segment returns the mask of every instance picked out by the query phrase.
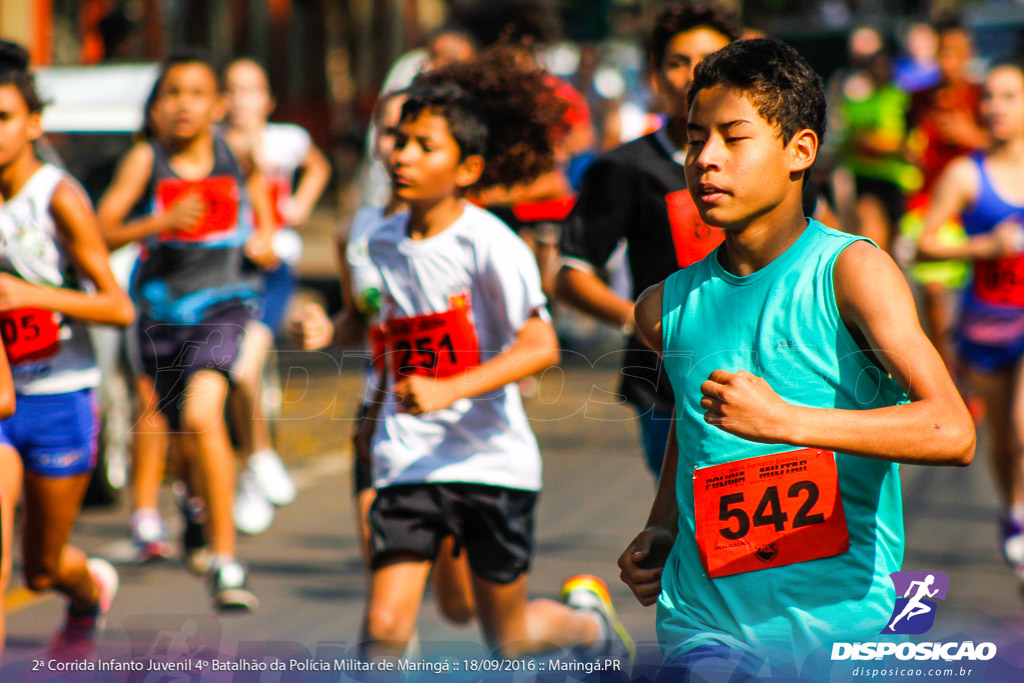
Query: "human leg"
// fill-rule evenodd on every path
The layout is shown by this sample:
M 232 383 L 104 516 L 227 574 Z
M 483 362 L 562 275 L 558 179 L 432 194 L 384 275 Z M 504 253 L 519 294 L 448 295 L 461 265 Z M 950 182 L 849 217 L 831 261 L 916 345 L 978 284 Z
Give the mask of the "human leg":
M 1014 394 L 1014 375 L 1011 369 L 986 369 L 974 364 L 967 358 L 963 368 L 969 386 L 974 394 L 988 406 L 986 421 L 990 438 L 990 464 L 1003 509 L 1002 530 L 1002 551 L 1007 561 L 1015 567 L 1024 562 L 1024 498 L 1020 490 L 1020 475 L 1014 463 L 1019 463 L 1020 456 L 1014 443 L 1020 439 L 1014 438 L 1011 420 L 1015 407 L 1010 403 Z
M 12 570 L 12 549 L 15 512 L 22 487 L 23 469 L 20 456 L 9 444 L 0 445 L 0 596 L 6 596 Z M 0 600 L 0 657 L 2 657 L 5 640 L 5 617 L 3 600 Z
M 415 625 L 423 593 L 432 562 L 414 554 L 397 553 L 384 560 L 372 572 L 363 627 L 364 657 L 369 658 L 384 656 L 400 656 L 407 646 L 415 630 Z
M 927 330 L 933 344 L 945 363 L 951 375 L 956 376 L 958 363 L 951 337 L 951 332 L 954 322 L 949 290 L 940 282 L 929 282 L 922 285 L 923 310 Z
M 236 465 L 225 421 L 222 416 L 229 386 L 227 378 L 220 371 L 206 369 L 196 372 L 190 379 L 185 393 L 181 416 L 182 438 L 191 442 L 202 483 L 206 506 L 206 528 L 210 551 L 211 590 L 215 606 L 222 610 L 254 610 L 258 605 L 258 600 L 248 588 L 246 571 L 236 558 L 236 531 L 232 512 L 236 481 Z
M 273 335 L 270 329 L 258 321 L 249 321 L 238 359 L 232 368 L 233 390 L 229 396 L 233 430 L 238 436 L 239 448 L 245 468 L 240 472 L 238 492 L 235 505 L 236 526 L 244 533 L 261 534 L 272 521 L 274 513 L 272 505 L 287 505 L 295 499 L 296 490 L 291 478 L 273 447 L 270 428 L 263 403 L 263 382 L 266 360 L 273 344 Z
M 454 623 L 465 624 L 471 621 L 475 614 L 475 601 L 473 595 L 470 570 L 465 552 L 460 552 L 458 556 L 454 555 L 455 547 L 455 537 L 447 536 L 441 542 L 431 577 L 433 590 L 437 599 L 440 612 L 445 618 Z
M 190 377 L 183 399 L 181 418 L 182 437 L 195 459 L 194 463 L 202 480 L 207 511 L 207 531 L 212 552 L 216 555 L 234 556 L 236 540 L 232 511 L 236 477 L 234 455 L 223 414 L 223 410 L 229 387 L 228 379 L 219 372 L 212 370 L 201 370 Z
M 133 542 L 136 548 L 136 560 L 142 562 L 170 557 L 171 550 L 166 538 L 166 533 L 158 511 L 158 498 L 169 447 L 168 424 L 157 408 L 158 398 L 151 379 L 141 374 L 135 381 L 136 405 L 136 418 L 134 425 L 132 492 L 134 510 L 131 523 Z
M 98 588 L 90 577 L 86 564 L 86 554 L 67 544 L 89 481 L 89 473 L 56 478 L 36 474 L 29 471 L 24 476 L 24 498 L 23 569 L 26 585 L 33 591 L 56 590 L 68 596 L 73 608 L 83 612 L 95 605 L 99 598 Z
M 12 420 L 20 425 L 16 430 L 25 468 L 24 481 L 23 569 L 27 586 L 34 591 L 53 589 L 69 597 L 66 618 L 50 647 L 55 651 L 78 651 L 91 646 L 118 587 L 117 573 L 109 563 L 98 558 L 87 558 L 84 553 L 68 544 L 94 465 L 97 418 L 91 390 L 58 395 L 19 397 L 19 414 Z
M 515 658 L 556 649 L 594 645 L 600 634 L 599 622 L 591 615 L 554 601 L 545 599 L 527 600 L 527 575 L 523 574 L 513 581 L 505 584 L 490 581 L 474 574 L 472 580 L 477 615 L 488 646 L 502 657 Z
M 991 442 L 991 456 L 990 463 L 1002 504 L 1007 508 L 1024 503 L 1024 497 L 1020 492 L 1020 479 L 1013 466 L 1016 459 L 1011 430 L 1012 400 L 1014 396 L 1014 375 L 1010 369 L 983 369 L 975 365 L 965 364 L 964 370 L 971 388 L 990 408 L 987 417 L 987 421 Z
M 526 582 L 533 546 L 533 521 L 537 496 L 535 492 L 480 485 L 452 484 L 444 487 L 443 492 L 448 501 L 444 507 L 451 511 L 468 558 L 476 614 L 488 644 L 502 657 L 518 657 L 554 649 L 580 646 L 593 653 L 593 645 L 611 654 L 611 648 L 605 649 L 618 636 L 619 626 L 603 583 L 594 577 L 578 577 L 580 586 L 567 585 L 565 604 L 543 599 L 528 601 Z M 585 593 L 595 599 L 576 604 Z M 567 594 L 577 587 L 582 589 L 571 597 Z

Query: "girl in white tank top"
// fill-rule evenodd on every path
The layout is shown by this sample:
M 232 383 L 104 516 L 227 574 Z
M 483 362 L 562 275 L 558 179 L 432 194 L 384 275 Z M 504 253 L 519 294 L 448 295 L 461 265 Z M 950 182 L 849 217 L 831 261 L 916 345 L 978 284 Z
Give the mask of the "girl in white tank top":
M 32 142 L 42 135 L 40 120 L 42 104 L 27 69 L 28 55 L 20 46 L 0 41 L 0 306 L 0 329 L 17 392 L 17 412 L 0 423 L 0 500 L 3 524 L 1 593 L 6 591 L 11 566 L 10 553 L 14 512 L 22 487 L 26 488 L 22 562 L 26 585 L 33 590 L 55 589 L 68 597 L 67 619 L 51 646 L 55 651 L 85 654 L 95 638 L 98 624 L 116 590 L 117 574 L 105 560 L 87 559 L 82 552 L 67 545 L 94 463 L 96 418 L 90 389 L 100 381 L 84 323 L 124 325 L 133 320 L 133 307 L 114 279 L 89 201 L 76 181 L 56 167 L 42 164 L 33 153 Z M 91 292 L 79 286 L 88 280 Z

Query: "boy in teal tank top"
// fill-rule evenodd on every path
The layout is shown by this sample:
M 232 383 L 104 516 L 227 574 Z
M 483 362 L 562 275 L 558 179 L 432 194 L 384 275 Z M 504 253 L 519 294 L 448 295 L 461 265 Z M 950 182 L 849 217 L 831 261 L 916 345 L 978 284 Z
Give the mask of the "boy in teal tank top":
M 910 291 L 894 261 L 867 240 L 835 231 L 802 216 L 801 191 L 824 130 L 825 106 L 819 78 L 793 49 L 775 40 L 738 41 L 709 57 L 698 67 L 689 94 L 687 183 L 703 222 L 725 228 L 726 242 L 709 256 L 646 291 L 636 304 L 637 328 L 662 357 L 676 398 L 675 420 L 649 522 L 619 559 L 623 579 L 643 605 L 658 604 L 657 627 L 669 675 L 680 680 L 692 673 L 737 675 L 731 680 L 751 680 L 760 673 L 789 671 L 813 654 L 827 661 L 830 642 L 881 639 L 895 601 L 889 574 L 900 569 L 903 552 L 902 511 L 897 463 L 967 465 L 973 457 L 975 438 L 972 422 L 940 358 L 919 327 Z

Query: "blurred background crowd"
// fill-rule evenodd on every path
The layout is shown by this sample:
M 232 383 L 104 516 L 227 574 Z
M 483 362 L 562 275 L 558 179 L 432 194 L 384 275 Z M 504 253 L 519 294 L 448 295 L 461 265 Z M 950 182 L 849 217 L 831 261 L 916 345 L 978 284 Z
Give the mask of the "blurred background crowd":
M 200 46 L 219 64 L 247 56 L 265 67 L 274 101 L 270 120 L 301 125 L 331 162 L 330 185 L 300 227 L 305 246 L 295 269 L 302 287 L 337 309 L 342 303 L 337 280 L 336 238 L 343 240 L 359 207 L 385 203 L 389 179 L 374 157 L 374 118 L 384 116 L 377 97 L 407 86 L 418 72 L 470 58 L 496 43 L 516 43 L 558 80 L 557 94 L 568 102 L 560 185 L 546 195 L 564 198 L 566 212 L 589 164 L 605 152 L 663 126 L 665 106 L 653 86 L 645 42 L 652 18 L 667 2 L 658 0 L 4 0 L 0 5 L 0 36 L 28 45 L 47 105 L 43 120 L 51 160 L 60 160 L 97 200 L 109 183 L 116 165 L 143 124 L 143 110 L 161 59 L 181 46 Z M 739 11 L 748 36 L 770 35 L 791 43 L 811 62 L 826 83 L 830 110 L 829 129 L 814 172 L 822 218 L 832 226 L 871 237 L 906 268 L 918 294 L 923 323 L 951 368 L 956 364 L 948 333 L 954 317 L 956 293 L 968 279 L 969 265 L 955 260 L 914 264 L 914 244 L 923 227 L 930 191 L 944 168 L 954 158 L 984 148 L 988 140 L 980 117 L 981 81 L 992 64 L 1024 55 L 1024 3 L 996 0 L 961 2 L 953 0 L 725 0 L 721 5 Z M 559 328 L 568 349 L 605 335 L 610 349 L 618 343 L 613 333 L 564 311 Z M 536 251 L 549 295 L 558 261 L 558 235 L 535 230 L 522 232 Z M 631 278 L 621 253 L 607 264 L 607 277 L 617 291 L 629 292 Z M 481 197 L 493 211 L 530 197 Z M 964 239 L 962 229 L 951 221 L 942 238 L 952 243 Z M 507 223 L 518 217 L 499 213 Z

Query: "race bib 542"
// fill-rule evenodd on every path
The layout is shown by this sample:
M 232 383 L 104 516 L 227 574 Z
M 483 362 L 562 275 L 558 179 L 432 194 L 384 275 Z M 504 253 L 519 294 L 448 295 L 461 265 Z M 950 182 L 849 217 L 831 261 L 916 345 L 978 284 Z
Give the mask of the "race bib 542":
M 695 505 L 696 539 L 703 564 L 710 577 L 714 578 L 833 556 L 849 550 L 849 537 L 839 487 L 834 452 L 815 449 L 804 449 L 790 452 L 745 459 L 695 470 L 693 480 Z

